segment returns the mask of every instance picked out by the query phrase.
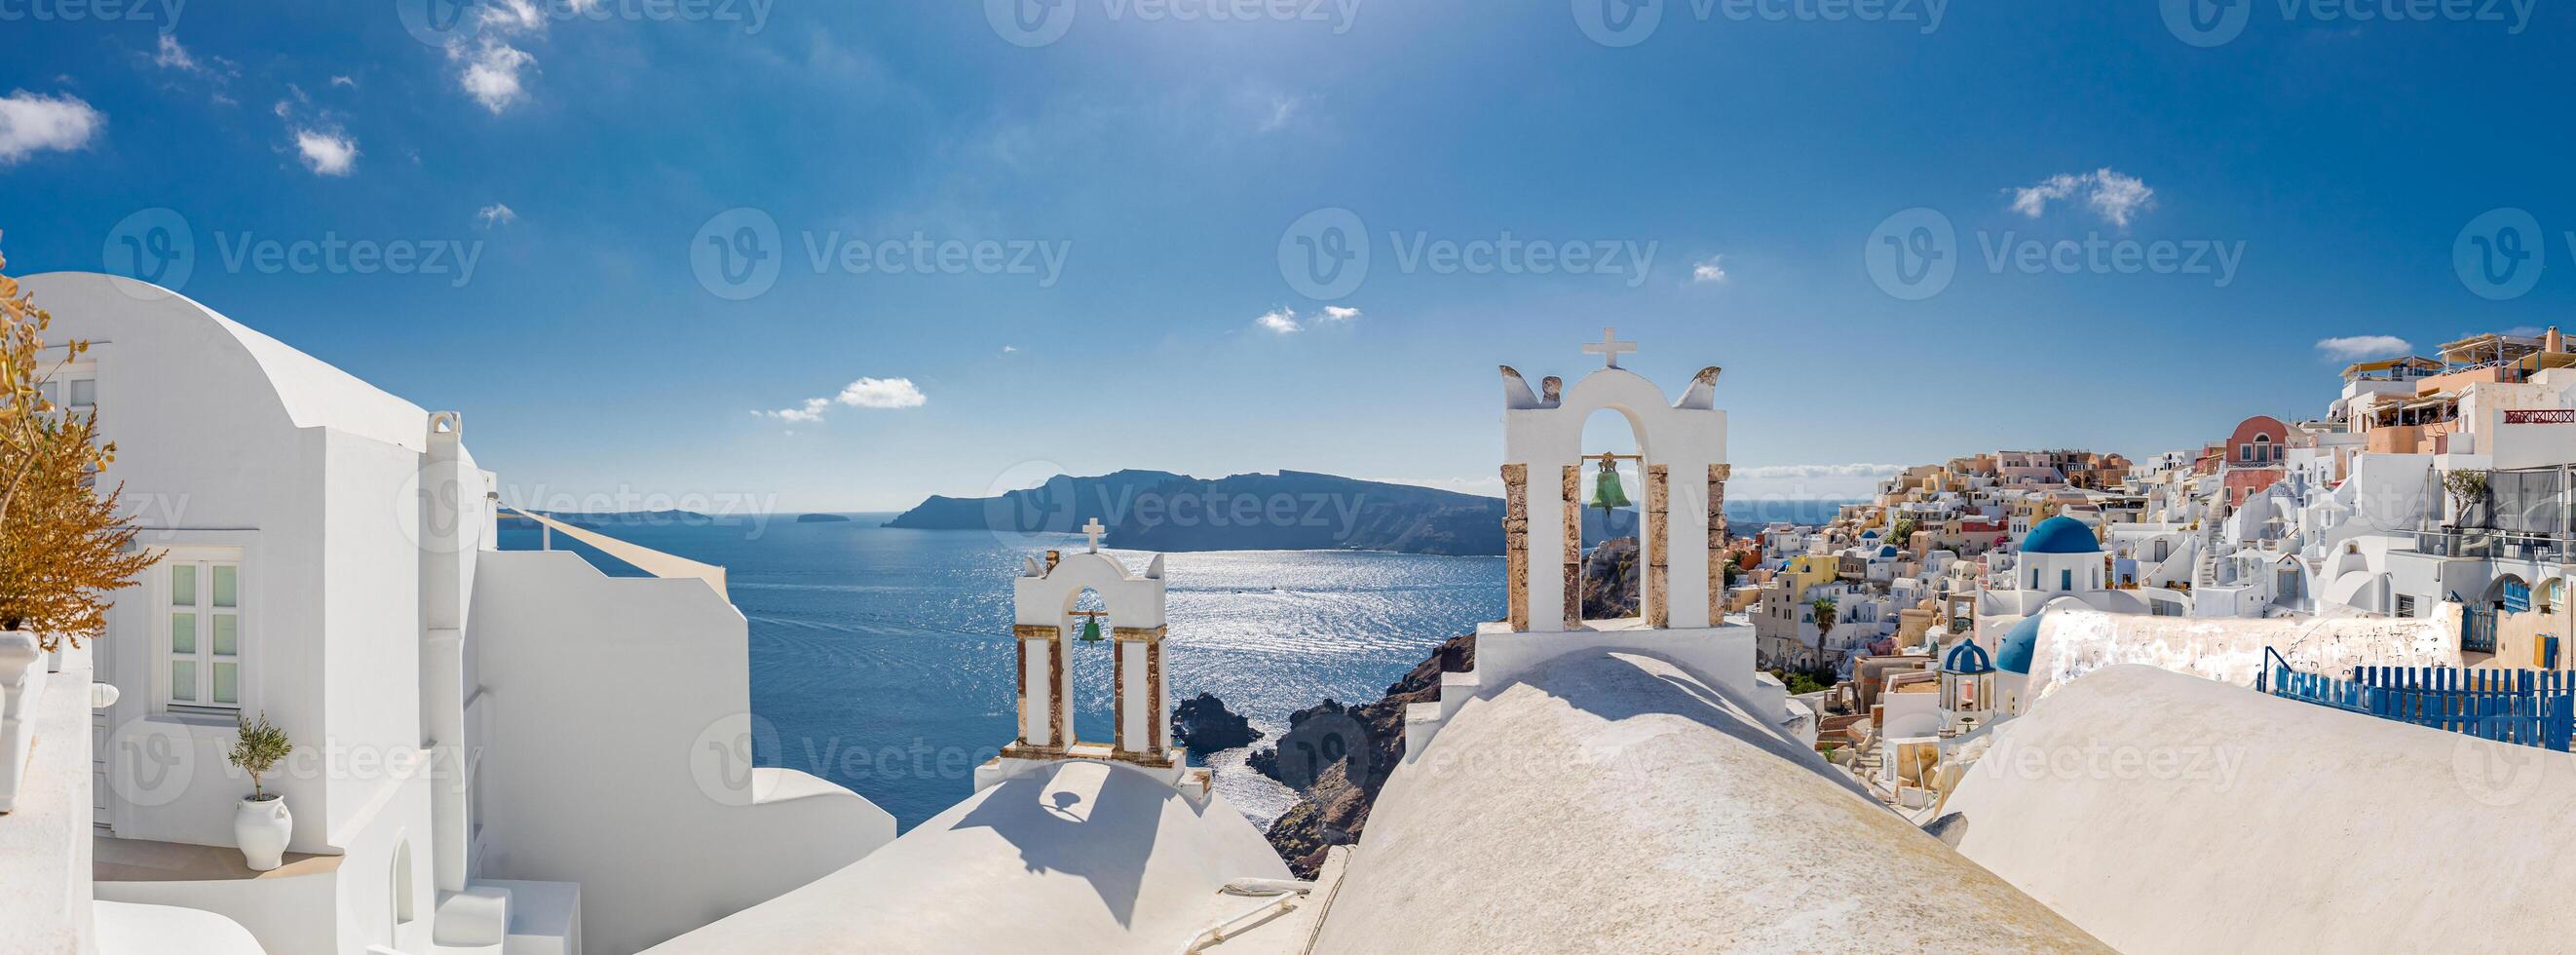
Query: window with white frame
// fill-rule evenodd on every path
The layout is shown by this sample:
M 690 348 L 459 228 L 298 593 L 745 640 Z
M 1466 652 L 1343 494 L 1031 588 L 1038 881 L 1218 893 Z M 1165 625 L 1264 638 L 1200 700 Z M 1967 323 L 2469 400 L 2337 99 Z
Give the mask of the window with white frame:
M 230 713 L 240 710 L 243 644 L 241 563 L 238 554 L 209 551 L 172 551 L 153 571 L 160 576 L 162 634 L 157 646 L 161 660 L 162 706 L 173 711 Z

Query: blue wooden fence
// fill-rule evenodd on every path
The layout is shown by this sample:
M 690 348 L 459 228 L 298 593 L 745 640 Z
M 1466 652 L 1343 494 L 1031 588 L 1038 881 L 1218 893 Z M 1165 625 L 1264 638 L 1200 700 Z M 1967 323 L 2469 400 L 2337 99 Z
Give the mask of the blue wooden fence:
M 2576 675 L 2568 672 L 2407 667 L 2358 667 L 2351 681 L 2295 671 L 2276 652 L 2267 648 L 2264 688 L 2272 694 L 2352 712 L 2450 731 L 2490 740 L 2567 752 L 2576 733 Z

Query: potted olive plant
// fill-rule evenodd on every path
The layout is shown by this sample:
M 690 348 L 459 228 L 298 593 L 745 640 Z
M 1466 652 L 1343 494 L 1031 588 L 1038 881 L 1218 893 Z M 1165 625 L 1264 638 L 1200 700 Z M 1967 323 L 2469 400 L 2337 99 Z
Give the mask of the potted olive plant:
M 278 868 L 291 834 L 292 818 L 280 794 L 266 794 L 260 778 L 291 753 L 293 746 L 283 731 L 267 721 L 263 711 L 256 719 L 244 717 L 239 725 L 237 741 L 228 754 L 229 762 L 247 772 L 254 784 L 254 795 L 241 799 L 234 819 L 234 834 L 249 868 L 260 872 Z

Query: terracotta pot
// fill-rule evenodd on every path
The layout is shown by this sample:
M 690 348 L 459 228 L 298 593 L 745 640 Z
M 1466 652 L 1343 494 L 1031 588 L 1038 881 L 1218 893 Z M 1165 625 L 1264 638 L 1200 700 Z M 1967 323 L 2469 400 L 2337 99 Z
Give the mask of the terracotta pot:
M 243 853 L 248 867 L 256 871 L 269 871 L 279 867 L 291 835 L 292 817 L 281 796 L 272 794 L 261 797 L 245 797 L 238 805 L 233 826 L 237 844 Z

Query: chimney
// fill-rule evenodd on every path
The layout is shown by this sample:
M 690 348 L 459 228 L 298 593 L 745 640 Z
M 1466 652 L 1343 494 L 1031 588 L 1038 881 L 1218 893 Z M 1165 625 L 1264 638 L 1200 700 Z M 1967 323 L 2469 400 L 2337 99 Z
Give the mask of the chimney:
M 2562 353 L 2566 351 L 2564 339 L 2558 327 L 2552 325 L 2545 333 L 2543 341 L 2543 351 L 2550 353 Z
M 1061 550 L 1050 549 L 1045 552 L 1045 564 L 1047 571 L 1051 573 L 1057 566 L 1061 558 Z

